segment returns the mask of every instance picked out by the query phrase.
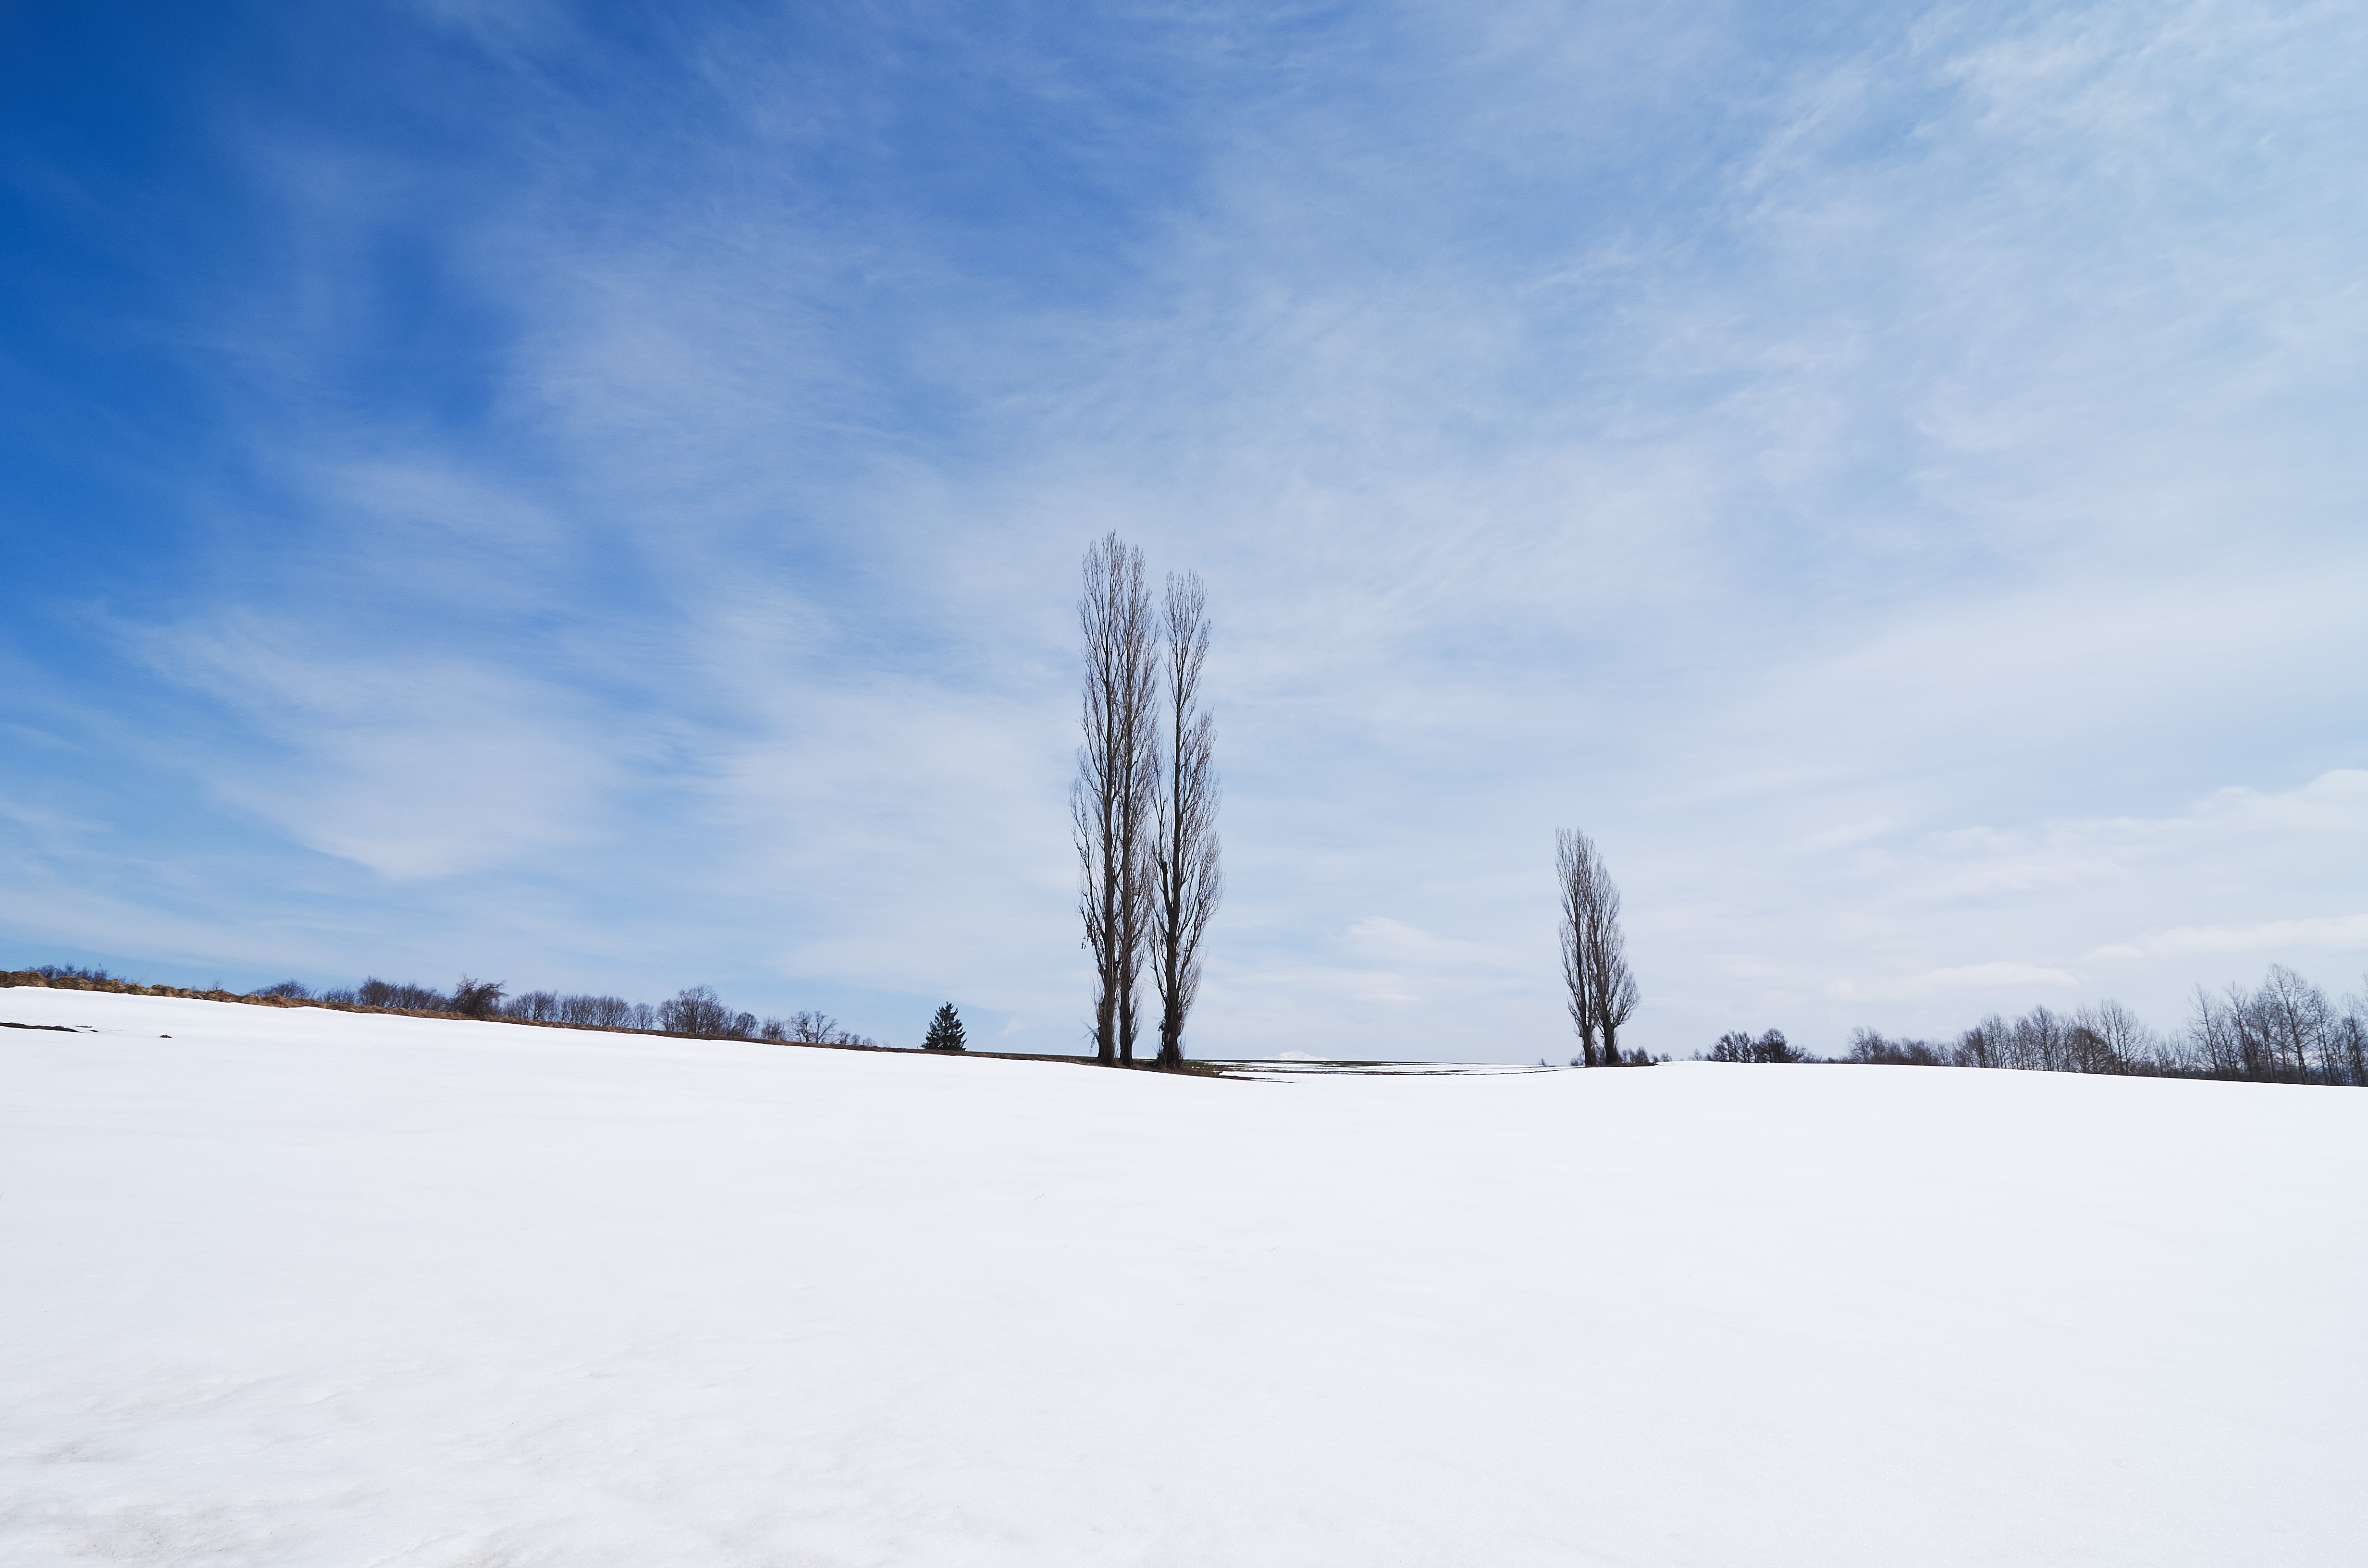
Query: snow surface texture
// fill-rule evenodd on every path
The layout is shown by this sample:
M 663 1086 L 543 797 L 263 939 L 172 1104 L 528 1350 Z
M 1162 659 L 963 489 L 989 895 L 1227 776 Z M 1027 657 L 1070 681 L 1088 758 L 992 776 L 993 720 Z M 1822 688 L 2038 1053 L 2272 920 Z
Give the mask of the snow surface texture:
M 256 1564 L 1190 1565 L 2357 1564 L 2366 1540 L 2368 1093 L 1897 1068 L 1664 1066 L 1648 1071 L 1221 1081 L 980 1059 L 935 1060 L 17 989 L 0 992 L 0 1019 L 98 1026 L 96 1035 L 0 1031 L 0 1562 Z

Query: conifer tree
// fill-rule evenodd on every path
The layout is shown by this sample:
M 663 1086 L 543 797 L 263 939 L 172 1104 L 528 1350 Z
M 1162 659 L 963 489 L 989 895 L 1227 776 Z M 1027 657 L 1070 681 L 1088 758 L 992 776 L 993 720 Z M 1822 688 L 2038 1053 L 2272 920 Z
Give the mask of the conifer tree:
M 928 1028 L 923 1044 L 925 1051 L 961 1051 L 965 1050 L 964 1028 L 953 1006 L 949 1002 L 939 1009 Z

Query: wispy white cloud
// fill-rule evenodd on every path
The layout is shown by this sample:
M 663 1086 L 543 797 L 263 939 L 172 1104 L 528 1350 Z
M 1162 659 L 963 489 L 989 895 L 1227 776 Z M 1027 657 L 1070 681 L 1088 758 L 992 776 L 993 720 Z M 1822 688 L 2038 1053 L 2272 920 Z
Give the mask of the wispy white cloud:
M 1937 969 L 1884 984 L 1862 986 L 1851 981 L 1837 981 L 1827 987 L 1827 994 L 1838 1002 L 1851 1003 L 1921 997 L 1937 994 L 1965 993 L 1994 994 L 2002 992 L 2018 994 L 2078 985 L 2080 977 L 2066 970 L 2028 963 L 2001 961 Z
M 219 768 L 211 782 L 229 802 L 278 822 L 296 841 L 398 881 L 444 876 L 551 856 L 585 844 L 593 803 L 618 782 L 617 751 L 581 719 L 569 722 L 570 694 L 484 658 L 405 657 L 391 650 L 332 658 L 313 641 L 239 616 L 213 626 L 147 639 L 148 654 L 164 677 L 210 697 L 284 752 L 281 765 L 257 767 L 250 756 Z
M 2264 954 L 2272 956 L 2368 953 L 2368 914 L 2354 915 L 2272 921 L 2246 926 L 2176 927 L 2097 949 L 2094 957 L 2118 959 L 2137 959 L 2158 955 L 2214 954 Z
M 1889 972 L 1860 969 L 1827 983 L 1823 998 L 1838 1005 L 1930 1003 L 1909 1009 L 1923 1028 L 1941 1027 L 1959 993 L 1986 1006 L 2014 1006 L 2017 994 L 2058 986 L 2123 995 L 2163 1010 L 2195 981 L 2237 978 L 2197 960 L 2230 958 L 2302 963 L 2358 949 L 2368 930 L 2355 913 L 2357 868 L 2368 858 L 2368 775 L 2341 768 L 2287 791 L 2222 789 L 2164 816 L 2066 818 L 2009 826 L 1971 826 L 1883 835 L 1820 850 L 1794 869 L 1828 896 L 1859 898 L 1871 921 L 1889 922 L 1898 932 L 1881 942 Z M 2152 922 L 2165 909 L 2207 908 L 2271 915 L 2282 908 L 2315 911 L 2232 924 L 2162 926 Z M 2021 955 L 1981 963 L 1920 966 L 1918 961 L 1979 943 Z M 1784 969 L 1771 965 L 1759 978 L 1782 985 Z M 2093 936 L 2120 925 L 2123 934 L 2099 944 Z

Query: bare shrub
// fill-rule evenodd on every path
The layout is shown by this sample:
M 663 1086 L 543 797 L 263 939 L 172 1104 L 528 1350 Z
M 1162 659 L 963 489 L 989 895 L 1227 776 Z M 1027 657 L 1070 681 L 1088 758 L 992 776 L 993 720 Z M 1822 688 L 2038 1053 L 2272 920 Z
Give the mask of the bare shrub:
M 451 1009 L 476 1017 L 491 1017 L 496 1013 L 505 991 L 502 983 L 478 980 L 463 975 L 457 982 L 451 998 Z

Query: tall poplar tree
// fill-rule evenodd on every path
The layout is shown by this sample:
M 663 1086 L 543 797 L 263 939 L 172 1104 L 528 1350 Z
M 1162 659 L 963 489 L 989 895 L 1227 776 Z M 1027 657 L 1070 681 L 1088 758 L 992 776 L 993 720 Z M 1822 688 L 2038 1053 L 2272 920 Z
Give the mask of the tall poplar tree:
M 1184 1025 L 1197 994 L 1201 973 L 1199 947 L 1223 891 L 1220 842 L 1214 827 L 1220 790 L 1213 763 L 1213 721 L 1201 703 L 1201 683 L 1211 635 L 1204 586 L 1196 573 L 1167 577 L 1161 650 L 1167 743 L 1156 794 L 1153 846 L 1155 980 L 1162 1003 L 1158 1062 L 1165 1068 L 1181 1062 Z
M 1161 756 L 1157 734 L 1157 634 L 1140 552 L 1112 532 L 1087 549 L 1079 611 L 1085 668 L 1078 774 L 1071 790 L 1073 831 L 1080 865 L 1080 914 L 1096 969 L 1095 1036 L 1097 1059 L 1105 1064 L 1132 1061 L 1139 1027 L 1136 992 L 1153 901 L 1147 863 L 1156 803 Z
M 1583 832 L 1557 830 L 1557 872 L 1562 910 L 1561 953 L 1570 1016 L 1582 1042 L 1582 1060 L 1587 1066 L 1620 1064 L 1616 1036 L 1638 1006 L 1637 987 L 1626 958 L 1620 894 L 1592 841 Z

